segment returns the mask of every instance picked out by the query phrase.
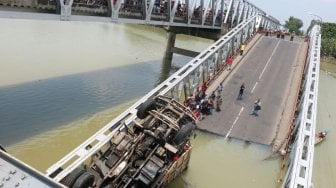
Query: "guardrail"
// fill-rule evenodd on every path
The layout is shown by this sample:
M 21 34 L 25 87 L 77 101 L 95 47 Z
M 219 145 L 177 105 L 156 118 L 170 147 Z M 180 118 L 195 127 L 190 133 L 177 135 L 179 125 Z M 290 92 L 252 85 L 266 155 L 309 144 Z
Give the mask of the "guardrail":
M 283 185 L 282 186 L 286 188 L 313 188 L 311 179 L 313 171 L 313 164 L 314 150 L 317 107 L 317 102 L 320 62 L 320 45 L 321 41 L 320 26 L 316 25 L 312 29 L 310 37 L 309 54 L 307 61 L 309 66 L 307 67 L 304 83 L 304 89 L 302 94 L 302 98 L 300 106 L 299 114 L 295 122 L 293 133 L 295 137 L 294 141 L 291 147 L 292 151 L 290 152 L 288 168 Z

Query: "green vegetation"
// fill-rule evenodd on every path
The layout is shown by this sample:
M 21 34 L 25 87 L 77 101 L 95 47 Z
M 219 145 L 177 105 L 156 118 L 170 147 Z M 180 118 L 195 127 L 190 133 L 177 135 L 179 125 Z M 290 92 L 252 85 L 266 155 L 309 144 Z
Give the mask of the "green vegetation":
M 323 23 L 321 29 L 322 38 L 321 43 L 321 56 L 331 57 L 336 58 L 336 23 Z
M 322 35 L 321 42 L 321 69 L 326 71 L 333 75 L 334 76 L 336 76 L 336 23 L 322 23 L 321 28 L 321 37 Z
M 321 41 L 321 56 L 324 58 L 336 58 L 336 23 L 322 23 L 321 28 L 321 34 L 322 36 Z M 310 25 L 308 28 L 307 33 L 309 33 L 312 27 L 319 22 L 315 20 L 312 20 Z M 330 62 L 329 59 L 328 62 Z M 332 63 L 334 61 L 333 59 Z
M 302 20 L 299 19 L 292 16 L 291 16 L 287 22 L 286 20 L 285 27 L 286 28 L 288 29 L 290 33 L 295 32 L 296 35 L 302 35 L 303 33 L 300 29 L 303 25 L 303 24 Z

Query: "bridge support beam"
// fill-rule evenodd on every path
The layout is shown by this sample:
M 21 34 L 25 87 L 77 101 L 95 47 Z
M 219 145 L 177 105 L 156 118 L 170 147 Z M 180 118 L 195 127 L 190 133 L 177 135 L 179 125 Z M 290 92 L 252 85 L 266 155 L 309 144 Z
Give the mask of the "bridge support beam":
M 172 47 L 171 49 L 172 53 L 174 53 L 186 56 L 192 57 L 196 57 L 199 53 L 200 52 L 197 52 L 189 50 L 176 47 Z

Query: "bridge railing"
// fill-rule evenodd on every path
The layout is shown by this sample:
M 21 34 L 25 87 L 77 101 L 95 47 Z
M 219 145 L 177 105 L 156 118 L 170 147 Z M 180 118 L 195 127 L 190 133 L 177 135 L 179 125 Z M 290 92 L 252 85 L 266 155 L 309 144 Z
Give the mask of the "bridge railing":
M 86 161 L 91 160 L 93 156 L 101 151 L 101 148 L 109 147 L 110 141 L 116 133 L 123 130 L 125 126 L 130 125 L 136 117 L 137 110 L 139 106 L 150 98 L 159 95 L 167 95 L 172 97 L 179 101 L 183 102 L 189 94 L 194 94 L 203 83 L 211 80 L 215 76 L 217 75 L 226 62 L 226 58 L 237 51 L 241 43 L 244 42 L 256 32 L 256 24 L 257 16 L 254 16 L 243 22 L 233 29 L 196 57 L 147 94 L 125 111 L 106 125 L 91 137 L 67 155 L 50 167 L 47 171 L 47 175 L 57 181 L 61 180 L 77 167 L 84 164 Z
M 302 96 L 299 112 L 300 112 L 295 122 L 295 126 L 293 132 L 294 139 L 289 156 L 288 167 L 286 175 L 284 179 L 283 187 L 288 188 L 311 188 L 312 186 L 313 161 L 314 152 L 316 120 L 317 108 L 317 101 L 319 77 L 320 55 L 320 47 L 321 41 L 320 26 L 315 25 L 311 32 L 310 38 L 309 53 L 307 61 L 308 65 L 306 71 Z

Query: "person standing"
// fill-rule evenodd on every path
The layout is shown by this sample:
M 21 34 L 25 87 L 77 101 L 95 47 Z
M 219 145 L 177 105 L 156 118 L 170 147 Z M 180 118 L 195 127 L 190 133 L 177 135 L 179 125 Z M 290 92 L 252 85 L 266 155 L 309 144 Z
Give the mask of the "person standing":
M 290 36 L 290 41 L 293 41 L 294 37 L 294 32 L 292 32 Z
M 217 90 L 218 94 L 222 94 L 221 93 L 223 89 L 223 82 L 222 82 L 218 85 Z
M 242 43 L 240 47 L 240 55 L 242 56 L 246 46 L 245 47 L 245 43 Z
M 218 92 L 218 95 L 216 97 L 216 102 L 215 100 L 216 104 L 215 108 L 216 106 L 215 110 L 218 112 L 221 111 L 220 107 L 222 103 L 222 99 L 220 94 Z
M 260 98 L 255 101 L 252 109 L 252 113 L 250 115 L 258 116 L 258 111 L 261 110 L 261 99 Z
M 234 57 L 230 56 L 229 57 L 227 60 L 227 70 L 231 70 L 231 66 L 233 62 L 233 58 Z
M 244 92 L 245 87 L 243 82 L 242 85 L 240 87 L 239 94 L 237 98 L 239 100 L 241 100 Z

